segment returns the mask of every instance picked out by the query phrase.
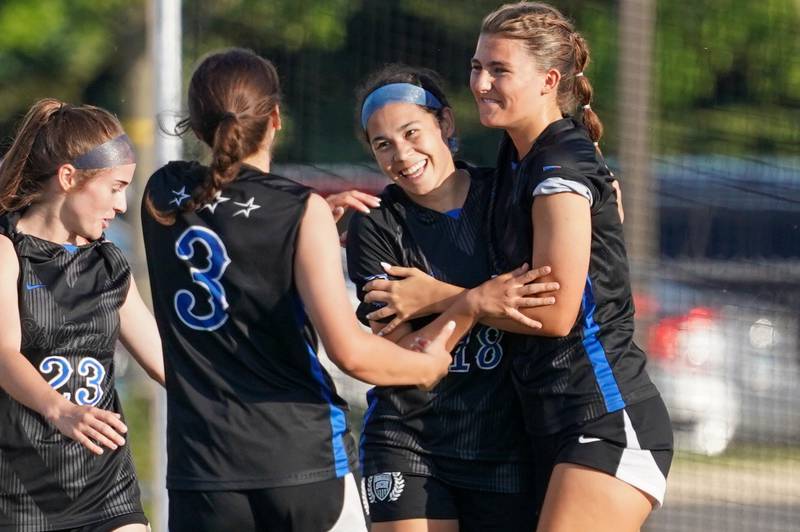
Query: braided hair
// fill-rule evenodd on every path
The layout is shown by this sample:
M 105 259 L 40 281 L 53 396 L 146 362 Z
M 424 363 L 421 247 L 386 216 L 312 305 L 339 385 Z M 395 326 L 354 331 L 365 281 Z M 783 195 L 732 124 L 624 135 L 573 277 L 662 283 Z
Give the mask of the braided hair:
M 574 115 L 580 106 L 583 124 L 596 144 L 602 136 L 603 126 L 598 116 L 591 108 L 593 93 L 592 85 L 584 72 L 589 65 L 590 51 L 585 39 L 575 29 L 573 24 L 557 9 L 547 4 L 538 2 L 519 2 L 511 4 L 505 4 L 484 18 L 481 29 L 482 34 L 495 35 L 522 41 L 538 67 L 542 70 L 557 69 L 561 75 L 557 95 L 557 103 L 563 116 Z
M 180 207 L 184 212 L 195 210 L 208 202 L 238 175 L 243 160 L 257 152 L 265 138 L 272 113 L 280 103 L 280 85 L 277 72 L 272 63 L 249 50 L 235 48 L 209 54 L 200 63 L 192 75 L 188 92 L 189 116 L 176 125 L 176 131 L 181 134 L 191 131 L 211 149 L 211 159 L 205 181 L 193 191 L 191 198 Z M 146 206 L 153 217 L 163 224 L 172 224 L 175 219 L 175 210 L 161 211 L 156 208 L 151 197 L 146 197 Z

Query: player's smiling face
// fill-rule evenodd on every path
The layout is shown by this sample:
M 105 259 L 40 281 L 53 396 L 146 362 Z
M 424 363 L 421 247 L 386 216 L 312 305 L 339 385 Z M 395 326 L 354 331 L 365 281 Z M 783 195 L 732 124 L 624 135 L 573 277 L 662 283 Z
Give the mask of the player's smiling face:
M 526 125 L 532 117 L 541 114 L 544 109 L 553 105 L 555 101 L 553 93 L 542 94 L 545 83 L 546 74 L 541 72 L 526 49 L 523 41 L 490 34 L 481 34 L 471 64 L 470 87 L 477 104 L 480 120 L 484 126 L 512 130 Z
M 454 133 L 452 114 L 448 108 L 444 110 L 444 117 L 440 122 L 435 115 L 418 105 L 410 103 L 397 102 L 385 105 L 374 112 L 367 123 L 367 133 L 373 154 L 382 171 L 410 195 L 415 196 L 425 195 L 439 187 L 455 170 L 452 155 L 448 147 L 447 138 Z
M 108 227 L 117 214 L 125 213 L 127 207 L 126 198 L 126 189 L 133 177 L 136 165 L 130 164 L 101 170 L 96 175 L 87 177 L 81 182 L 67 192 L 67 198 L 64 204 L 65 224 L 70 232 L 79 235 L 89 241 L 98 239 Z

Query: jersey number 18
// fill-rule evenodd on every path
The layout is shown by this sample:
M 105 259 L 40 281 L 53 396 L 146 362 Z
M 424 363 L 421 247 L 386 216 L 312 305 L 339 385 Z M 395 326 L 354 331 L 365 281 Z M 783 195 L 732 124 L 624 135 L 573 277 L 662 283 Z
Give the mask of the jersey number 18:
M 465 373 L 469 371 L 471 364 L 466 361 L 467 348 L 469 344 L 470 340 L 473 335 L 477 340 L 479 345 L 475 358 L 475 362 L 480 369 L 485 370 L 492 370 L 498 366 L 503 356 L 503 350 L 501 342 L 503 332 L 495 328 L 491 327 L 478 326 L 469 331 L 467 335 L 462 338 L 453 352 L 453 362 L 449 369 L 450 372 L 459 373 Z

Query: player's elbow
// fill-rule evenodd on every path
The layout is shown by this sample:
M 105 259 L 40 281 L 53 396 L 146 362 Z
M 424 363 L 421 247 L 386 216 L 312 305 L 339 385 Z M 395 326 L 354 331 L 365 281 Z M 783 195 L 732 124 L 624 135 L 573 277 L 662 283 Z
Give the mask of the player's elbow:
M 573 313 L 567 313 L 561 312 L 559 313 L 554 313 L 548 318 L 542 319 L 542 327 L 539 333 L 540 336 L 553 337 L 564 337 L 568 335 L 574 327 L 577 317 L 577 312 Z
M 568 335 L 573 328 L 570 326 L 564 326 L 562 323 L 557 326 L 543 326 L 539 331 L 539 336 L 552 337 L 564 337 Z
M 330 360 L 344 373 L 352 377 L 357 377 L 358 374 L 361 367 L 358 357 L 351 354 L 345 354 L 337 355 L 328 353 Z
M 367 342 L 363 340 L 362 336 L 370 336 L 365 332 L 359 331 L 359 333 L 342 341 L 328 347 L 327 352 L 328 358 L 342 371 L 350 376 L 358 378 L 364 369 L 366 359 L 368 355 L 365 348 Z
M 165 387 L 165 377 L 163 368 L 151 368 L 146 371 L 149 377 L 163 387 Z
M 331 362 L 333 362 L 340 370 L 349 375 L 352 375 L 352 372 L 357 369 L 358 365 L 357 357 L 353 356 L 353 353 L 349 353 L 344 349 L 335 347 L 326 349 L 326 353 Z

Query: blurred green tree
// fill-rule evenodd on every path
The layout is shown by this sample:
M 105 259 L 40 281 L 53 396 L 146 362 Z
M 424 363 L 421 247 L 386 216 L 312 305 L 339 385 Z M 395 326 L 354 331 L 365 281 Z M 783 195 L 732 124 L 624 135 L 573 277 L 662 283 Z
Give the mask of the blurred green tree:
M 757 2 L 742 2 L 735 0 L 717 0 L 713 2 L 658 2 L 658 23 L 656 47 L 656 93 L 662 128 L 661 151 L 704 153 L 795 153 L 800 137 L 800 44 L 796 29 L 800 20 L 800 3 L 795 0 L 761 0 Z
M 342 46 L 347 36 L 346 22 L 349 16 L 361 8 L 361 0 L 270 0 L 184 0 L 184 17 L 187 22 L 187 39 L 185 43 L 191 50 L 191 54 L 196 56 L 216 48 L 244 43 L 259 44 L 258 48 L 278 47 L 290 52 L 299 52 L 303 50 L 336 49 Z
M 482 17 L 500 3 L 492 0 L 407 0 L 400 2 L 377 0 L 184 0 L 185 75 L 199 56 L 214 48 L 238 45 L 252 48 L 275 60 L 283 79 L 289 130 L 283 139 L 282 156 L 291 160 L 351 160 L 365 157 L 352 140 L 353 90 L 357 82 L 382 63 L 398 61 L 434 68 L 444 75 L 456 110 L 466 153 L 489 163 L 497 137 L 479 127 L 467 87 L 468 65 Z M 800 16 L 800 4 L 795 0 L 690 2 L 660 0 L 658 6 L 654 71 L 654 130 L 657 134 L 657 152 L 785 153 L 794 151 L 800 132 L 800 41 L 795 35 Z M 136 60 L 146 52 L 145 29 L 147 0 L 4 0 L 0 5 L 0 129 L 7 138 L 11 125 L 34 99 L 47 95 L 100 104 L 119 112 L 125 107 L 124 81 Z M 616 4 L 601 0 L 564 0 L 553 2 L 573 18 L 592 46 L 592 63 L 587 73 L 596 89 L 596 108 L 607 125 L 606 152 L 615 152 L 617 51 Z
M 4 0 L 0 5 L 0 85 L 3 96 L 0 100 L 0 127 L 10 135 L 10 126 L 37 99 L 48 95 L 70 101 L 90 101 L 104 105 L 116 111 L 122 107 L 124 97 L 116 85 L 124 76 L 127 69 L 144 48 L 145 0 L 106 0 L 99 2 L 92 0 Z

